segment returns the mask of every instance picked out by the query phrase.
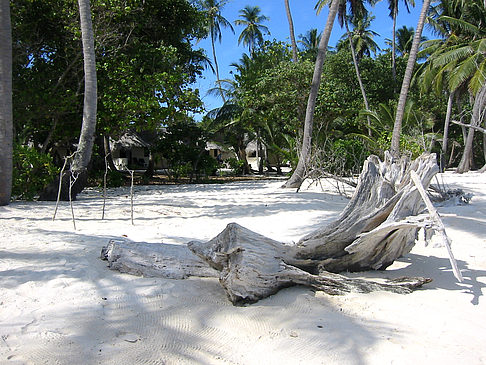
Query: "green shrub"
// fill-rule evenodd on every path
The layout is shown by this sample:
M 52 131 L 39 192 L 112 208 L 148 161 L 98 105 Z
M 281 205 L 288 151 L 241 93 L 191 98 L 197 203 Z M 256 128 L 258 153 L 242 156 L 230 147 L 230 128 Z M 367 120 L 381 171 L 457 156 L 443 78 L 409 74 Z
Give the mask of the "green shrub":
M 53 164 L 52 157 L 48 154 L 42 153 L 31 147 L 20 145 L 14 145 L 13 156 L 13 172 L 12 195 L 18 199 L 32 200 L 50 183 L 54 180 L 60 170 Z
M 226 159 L 225 162 L 231 170 L 231 174 L 234 176 L 238 176 L 243 174 L 244 164 L 244 162 L 233 157 Z

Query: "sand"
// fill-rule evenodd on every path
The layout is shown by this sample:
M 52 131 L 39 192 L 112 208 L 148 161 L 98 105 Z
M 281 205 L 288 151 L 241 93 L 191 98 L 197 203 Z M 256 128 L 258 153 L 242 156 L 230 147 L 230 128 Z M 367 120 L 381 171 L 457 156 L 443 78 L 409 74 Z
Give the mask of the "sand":
M 110 270 L 99 258 L 101 248 L 111 239 L 124 239 L 139 242 L 161 242 L 182 244 L 194 239 L 207 240 L 219 233 L 229 222 L 236 222 L 268 237 L 287 242 L 297 241 L 300 237 L 336 217 L 348 201 L 330 185 L 305 187 L 300 193 L 280 189 L 282 180 L 240 182 L 221 185 L 135 186 L 134 226 L 130 221 L 130 199 L 126 188 L 110 189 L 105 219 L 101 221 L 102 201 L 100 192 L 94 189 L 86 190 L 73 205 L 78 229 L 74 230 L 68 203 L 61 203 L 56 220 L 52 221 L 55 202 L 15 202 L 0 209 L 0 364 L 364 364 L 486 364 L 486 270 L 486 174 L 471 173 L 459 175 L 448 172 L 438 176 L 439 181 L 453 188 L 461 188 L 474 195 L 469 205 L 446 204 L 438 208 L 453 246 L 453 251 L 465 280 L 459 284 L 454 278 L 445 248 L 419 241 L 411 252 L 385 271 L 350 274 L 355 277 L 391 278 L 406 275 L 432 277 L 433 282 L 408 296 L 382 292 L 331 296 L 301 287 L 288 288 L 258 303 L 242 307 L 233 307 L 216 279 L 193 278 L 182 280 L 137 277 Z

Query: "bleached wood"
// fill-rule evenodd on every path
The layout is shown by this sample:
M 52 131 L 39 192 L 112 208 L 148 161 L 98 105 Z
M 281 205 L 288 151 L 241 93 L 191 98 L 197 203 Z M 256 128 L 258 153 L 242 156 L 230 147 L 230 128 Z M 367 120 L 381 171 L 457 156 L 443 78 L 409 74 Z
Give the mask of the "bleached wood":
M 420 213 L 421 199 L 420 194 L 414 189 L 414 185 L 410 178 L 410 171 L 416 171 L 424 185 L 428 186 L 432 178 L 438 171 L 435 155 L 426 153 L 411 163 L 404 158 L 394 163 L 388 154 L 384 162 L 380 161 L 377 156 L 370 156 L 364 164 L 357 187 L 349 203 L 337 219 L 326 226 L 303 237 L 297 244 L 294 257 L 303 260 L 320 261 L 316 265 L 323 265 L 327 270 L 335 272 L 375 269 L 384 269 L 400 256 L 409 252 L 415 243 L 419 230 L 425 223 L 413 217 Z M 364 234 L 366 234 L 366 249 L 359 250 L 360 243 L 365 241 Z M 349 259 L 349 255 L 360 255 L 360 258 Z M 389 233 L 398 232 L 393 234 L 383 235 L 384 230 L 389 230 Z M 392 228 L 394 223 L 400 223 L 398 227 Z M 349 251 L 348 246 L 354 248 Z M 368 255 L 371 250 L 374 254 Z
M 289 263 L 293 261 L 291 254 L 291 247 L 256 233 L 235 223 L 231 223 L 218 236 L 207 242 L 193 241 L 187 244 L 191 250 L 220 272 L 220 282 L 232 303 L 237 304 L 257 301 L 276 293 L 279 289 L 294 285 L 304 285 L 334 295 L 355 292 L 365 293 L 378 290 L 389 291 L 402 294 L 409 293 L 414 289 L 431 280 L 424 278 L 402 278 L 381 283 L 367 280 L 349 278 L 331 272 L 323 271 L 316 275 L 303 270 Z
M 426 192 L 417 174 L 412 170 L 411 176 L 429 212 L 430 216 L 434 223 L 435 228 L 438 232 L 442 240 L 443 245 L 447 248 L 448 253 L 450 262 L 455 276 L 459 282 L 463 282 L 463 278 L 456 261 L 452 252 L 450 240 L 446 232 L 445 227 L 437 211 L 433 205 Z
M 401 256 L 409 252 L 414 245 L 420 228 L 431 224 L 427 216 L 418 214 L 421 210 L 422 199 L 411 178 L 411 171 L 415 171 L 422 183 L 427 186 L 438 170 L 435 155 L 425 154 L 411 163 L 406 158 L 396 162 L 387 155 L 384 162 L 371 155 L 365 163 L 356 190 L 346 208 L 334 222 L 305 236 L 296 245 L 287 245 L 256 233 L 235 223 L 229 224 L 224 231 L 208 242 L 191 241 L 187 244 L 188 248 L 201 259 L 196 259 L 185 246 L 110 243 L 102 255 L 108 259 L 112 268 L 141 275 L 183 278 L 191 275 L 204 276 L 218 276 L 232 303 L 253 302 L 273 294 L 281 288 L 293 285 L 305 285 L 330 294 L 340 294 L 351 291 L 364 292 L 383 290 L 405 294 L 431 280 L 426 278 L 405 278 L 381 283 L 342 276 L 337 272 L 384 269 Z M 204 261 L 212 267 L 211 272 L 204 271 Z
M 157 243 L 138 243 L 125 240 L 111 240 L 107 246 L 102 249 L 101 258 L 108 261 L 108 265 L 111 269 L 126 273 L 148 277 L 162 277 L 174 279 L 184 279 L 190 276 L 209 277 L 219 277 L 218 273 L 191 252 L 186 245 L 177 245 Z

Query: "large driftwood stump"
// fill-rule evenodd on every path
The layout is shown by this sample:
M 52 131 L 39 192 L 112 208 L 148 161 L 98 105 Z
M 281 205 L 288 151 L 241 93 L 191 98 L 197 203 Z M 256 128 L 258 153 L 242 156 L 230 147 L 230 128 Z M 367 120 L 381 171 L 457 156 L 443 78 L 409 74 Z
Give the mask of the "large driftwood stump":
M 215 269 L 220 271 L 220 283 L 226 291 L 230 300 L 235 304 L 240 303 L 254 302 L 276 293 L 279 289 L 293 285 L 305 285 L 332 295 L 341 294 L 348 292 L 360 292 L 364 293 L 379 290 L 384 290 L 399 293 L 409 293 L 414 288 L 422 285 L 430 280 L 422 278 L 409 278 L 386 282 L 382 284 L 370 281 L 357 279 L 350 279 L 340 275 L 328 272 L 321 272 L 316 276 L 291 264 L 294 259 L 292 254 L 293 248 L 282 243 L 275 241 L 251 231 L 235 223 L 230 223 L 224 231 L 206 243 L 195 241 L 189 243 L 189 248 L 206 261 Z
M 434 155 L 426 154 L 411 163 L 406 158 L 395 162 L 387 155 L 385 161 L 381 161 L 375 156 L 369 157 L 365 163 L 354 195 L 344 210 L 334 222 L 305 236 L 296 245 L 288 245 L 263 236 L 234 223 L 228 225 L 224 231 L 208 242 L 193 241 L 188 243 L 189 249 L 219 273 L 219 280 L 233 303 L 254 302 L 273 294 L 281 288 L 293 285 L 305 285 L 330 294 L 340 294 L 351 291 L 364 292 L 383 290 L 399 293 L 407 293 L 429 281 L 425 278 L 402 278 L 382 283 L 344 277 L 337 272 L 385 269 L 399 257 L 409 252 L 414 245 L 420 228 L 431 226 L 426 215 L 419 216 L 422 206 L 421 197 L 410 177 L 410 171 L 415 171 L 426 188 L 438 170 Z M 166 269 L 158 271 L 159 275 L 168 277 Z M 154 275 L 154 266 L 150 266 L 149 274 Z M 165 260 L 178 261 L 177 257 L 170 259 L 166 256 Z M 117 264 L 123 266 L 118 257 Z M 139 268 L 139 274 L 146 274 Z M 168 251 L 169 257 L 174 255 Z

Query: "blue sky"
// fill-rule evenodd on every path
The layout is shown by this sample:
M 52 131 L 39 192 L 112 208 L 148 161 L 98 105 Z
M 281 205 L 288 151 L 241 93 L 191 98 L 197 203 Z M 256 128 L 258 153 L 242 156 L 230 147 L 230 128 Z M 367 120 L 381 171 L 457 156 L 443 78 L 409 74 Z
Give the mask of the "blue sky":
M 222 43 L 216 43 L 216 54 L 220 70 L 221 79 L 230 78 L 232 68 L 230 64 L 238 61 L 247 48 L 242 45 L 238 45 L 238 39 L 243 27 L 234 25 L 234 21 L 239 18 L 239 10 L 243 9 L 246 5 L 259 6 L 263 15 L 269 17 L 269 21 L 264 23 L 272 33 L 264 39 L 275 39 L 289 42 L 289 29 L 283 0 L 266 0 L 262 1 L 236 0 L 230 0 L 227 5 L 223 8 L 222 15 L 233 24 L 235 35 L 228 29 L 222 29 Z M 314 7 L 317 0 L 291 0 L 290 5 L 292 13 L 296 38 L 301 34 L 305 34 L 310 29 L 317 28 L 320 33 L 324 28 L 328 12 L 327 7 L 317 16 Z M 369 10 L 376 17 L 372 24 L 372 29 L 381 35 L 375 39 L 381 48 L 385 48 L 385 39 L 392 37 L 392 20 L 389 16 L 387 1 L 381 1 Z M 207 111 L 222 105 L 221 99 L 206 94 L 207 90 L 214 86 L 216 77 L 211 70 L 207 70 L 195 86 L 199 90 Z M 410 8 L 412 13 L 408 14 L 402 1 L 399 1 L 399 14 L 397 22 L 397 28 L 404 25 L 415 28 L 421 8 L 422 2 L 417 0 L 415 8 Z M 334 26 L 329 45 L 334 47 L 344 32 L 336 21 Z M 212 58 L 211 44 L 209 38 L 199 42 L 197 46 L 205 49 L 208 57 Z

